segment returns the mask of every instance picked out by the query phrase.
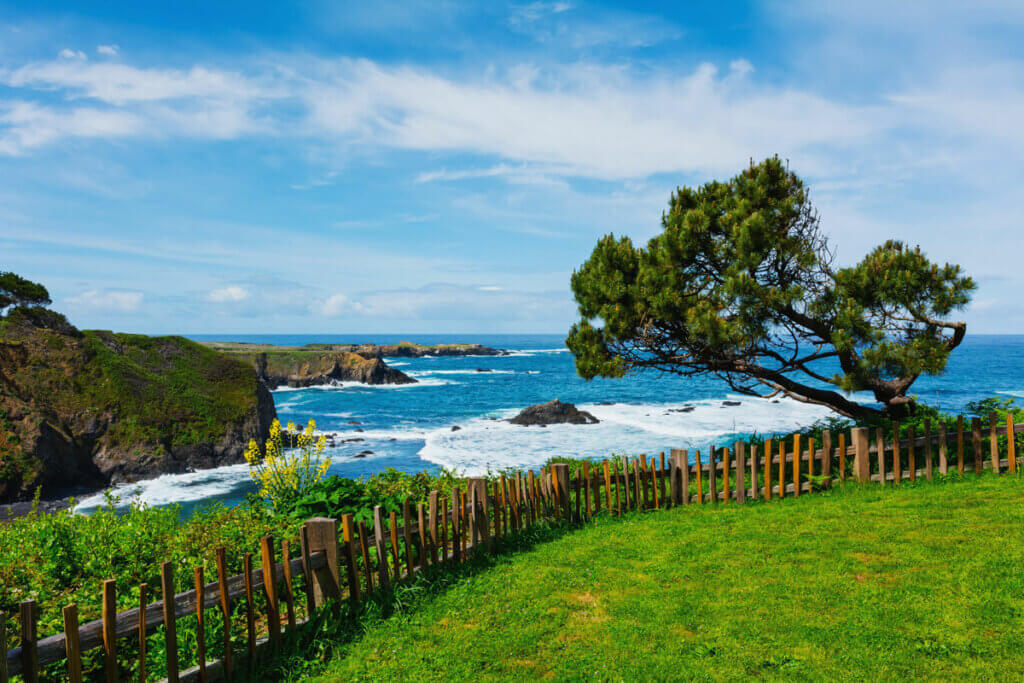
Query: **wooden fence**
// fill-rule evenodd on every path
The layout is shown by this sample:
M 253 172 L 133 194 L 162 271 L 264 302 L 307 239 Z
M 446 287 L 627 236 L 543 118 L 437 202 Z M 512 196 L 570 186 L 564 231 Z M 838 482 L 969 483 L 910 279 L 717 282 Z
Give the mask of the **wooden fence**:
M 216 551 L 217 580 L 206 584 L 200 567 L 194 570 L 195 589 L 175 595 L 172 562 L 161 566 L 161 601 L 148 602 L 149 588 L 142 584 L 138 608 L 117 612 L 114 580 L 103 582 L 102 619 L 79 625 L 77 604 L 63 608 L 64 632 L 40 639 L 36 636 L 37 606 L 31 599 L 20 605 L 20 644 L 11 650 L 6 642 L 6 614 L 0 617 L 0 683 L 15 675 L 31 682 L 62 668 L 71 682 L 83 680 L 82 653 L 102 648 L 104 679 L 115 682 L 128 670 L 137 680 L 147 680 L 147 637 L 163 627 L 164 663 L 169 681 L 214 681 L 254 667 L 263 651 L 277 648 L 284 634 L 302 625 L 317 610 L 336 600 L 357 600 L 410 578 L 433 564 L 461 562 L 491 545 L 492 540 L 550 520 L 588 521 L 595 515 L 695 504 L 743 502 L 797 496 L 830 487 L 835 480 L 897 484 L 951 472 L 1017 472 L 1017 436 L 1024 428 L 1009 417 L 1000 425 L 993 415 L 988 421 L 958 419 L 952 431 L 943 425 L 900 439 L 898 425 L 891 436 L 857 427 L 834 437 L 826 430 L 820 442 L 797 435 L 750 445 L 738 441 L 728 447 L 711 446 L 705 452 L 674 449 L 657 457 L 626 457 L 585 464 L 572 476 L 566 464 L 491 478 L 468 478 L 465 489 L 454 488 L 450 500 L 433 490 L 424 502 L 405 501 L 401 514 L 376 507 L 372 524 L 356 523 L 350 513 L 335 519 L 313 518 L 302 526 L 295 558 L 289 541 L 281 542 L 282 560 L 275 558 L 276 543 L 268 536 L 261 540 L 259 568 L 252 568 L 252 555 L 244 555 L 242 574 L 227 576 L 224 549 Z M 195 667 L 180 672 L 176 623 L 186 616 L 196 618 Z M 205 622 L 209 610 L 223 622 L 223 642 L 207 644 Z M 133 642 L 133 662 L 118 657 L 119 642 Z M 232 639 L 232 619 L 244 619 L 243 638 Z

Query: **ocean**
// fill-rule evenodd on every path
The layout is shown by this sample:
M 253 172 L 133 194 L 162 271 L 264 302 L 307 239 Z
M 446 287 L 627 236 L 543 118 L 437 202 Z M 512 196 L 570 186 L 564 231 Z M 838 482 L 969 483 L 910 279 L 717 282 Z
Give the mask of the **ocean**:
M 495 357 L 436 357 L 384 360 L 417 380 L 417 384 L 373 386 L 355 384 L 278 390 L 273 394 L 280 421 L 304 424 L 315 418 L 319 431 L 333 433 L 338 447 L 328 449 L 331 474 L 355 478 L 390 468 L 413 472 L 444 467 L 470 475 L 501 467 L 536 468 L 552 456 L 607 457 L 613 454 L 655 454 L 673 448 L 705 448 L 713 444 L 724 445 L 751 435 L 785 434 L 830 415 L 827 409 L 786 399 L 772 401 L 737 395 L 715 378 L 687 378 L 652 372 L 615 380 L 599 379 L 587 382 L 578 377 L 561 335 L 229 335 L 192 337 L 196 339 L 296 345 L 311 343 L 394 343 L 404 340 L 427 343 L 473 342 L 511 351 L 511 355 Z M 923 401 L 946 410 L 959 410 L 971 401 L 995 395 L 1024 398 L 1024 335 L 968 335 L 941 376 L 920 378 L 911 390 Z M 255 490 L 244 464 L 116 486 L 113 490 L 123 506 L 135 499 L 150 505 L 181 504 L 187 511 L 216 500 L 231 505 Z M 599 424 L 522 427 L 501 421 L 529 405 L 559 398 L 597 416 Z M 104 503 L 103 493 L 83 498 L 77 509 L 86 513 Z

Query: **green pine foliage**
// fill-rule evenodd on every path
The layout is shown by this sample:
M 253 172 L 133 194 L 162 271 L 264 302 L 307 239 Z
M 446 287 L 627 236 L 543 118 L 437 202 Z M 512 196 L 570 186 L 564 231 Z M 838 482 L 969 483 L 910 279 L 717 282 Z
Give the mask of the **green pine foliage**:
M 566 343 L 575 356 L 577 370 L 583 378 L 616 377 L 645 367 L 688 376 L 708 374 L 723 378 L 736 390 L 752 396 L 778 392 L 830 407 L 847 417 L 904 416 L 914 408 L 907 391 L 920 373 L 939 374 L 966 331 L 966 324 L 947 318 L 968 303 L 975 284 L 957 265 L 931 263 L 920 249 L 890 239 L 855 265 L 838 269 L 803 181 L 776 156 L 751 166 L 727 182 L 711 182 L 699 188 L 681 188 L 673 193 L 662 219 L 662 232 L 640 248 L 627 237 L 606 236 L 599 241 L 589 259 L 572 275 L 571 285 L 582 319 L 571 328 Z M 855 403 L 845 393 L 870 390 L 884 407 L 881 411 Z M 821 364 L 837 362 L 842 372 L 828 375 Z

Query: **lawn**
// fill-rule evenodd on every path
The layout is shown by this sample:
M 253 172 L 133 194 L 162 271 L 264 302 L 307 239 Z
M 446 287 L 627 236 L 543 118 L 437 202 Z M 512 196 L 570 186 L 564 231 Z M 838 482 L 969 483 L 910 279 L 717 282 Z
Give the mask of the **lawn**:
M 986 477 L 961 481 L 882 488 L 849 486 L 828 493 L 763 504 L 681 508 L 598 521 L 541 543 L 487 560 L 486 567 L 463 572 L 449 587 L 420 598 L 414 608 L 364 622 L 357 637 L 334 644 L 332 656 L 318 672 L 326 680 L 353 678 L 379 680 L 554 679 L 737 679 L 742 678 L 851 679 L 920 678 L 1021 679 L 1024 672 L 1024 477 Z

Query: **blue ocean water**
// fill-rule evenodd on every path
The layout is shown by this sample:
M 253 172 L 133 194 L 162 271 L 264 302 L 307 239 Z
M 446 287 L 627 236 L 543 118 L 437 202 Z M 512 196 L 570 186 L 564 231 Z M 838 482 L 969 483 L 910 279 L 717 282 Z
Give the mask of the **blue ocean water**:
M 577 376 L 561 335 L 281 335 L 194 337 L 201 340 L 222 340 L 294 345 L 313 343 L 393 343 L 407 339 L 421 343 L 474 342 L 511 351 L 509 356 L 396 359 L 385 360 L 417 380 L 417 384 L 392 386 L 348 385 L 277 390 L 273 396 L 281 422 L 316 420 L 318 430 L 333 434 L 337 446 L 329 449 L 332 474 L 355 478 L 391 467 L 410 472 L 447 467 L 468 474 L 501 467 L 535 468 L 555 455 L 605 457 L 613 453 L 652 454 L 674 448 L 703 448 L 755 434 L 783 434 L 829 415 L 826 409 L 785 399 L 770 401 L 735 395 L 721 380 L 647 373 L 616 380 L 600 379 L 586 382 Z M 958 410 L 970 401 L 998 394 L 1024 398 L 1024 336 L 969 336 L 953 354 L 945 375 L 919 378 L 913 389 L 921 400 L 948 410 Z M 213 500 L 234 503 L 254 489 L 244 464 L 119 486 L 114 491 L 125 502 L 135 497 L 154 505 L 179 503 L 188 508 Z M 555 425 L 544 428 L 515 426 L 501 420 L 526 406 L 556 398 L 574 403 L 598 417 L 598 425 Z M 100 495 L 82 501 L 80 509 L 88 510 L 103 502 Z M 724 406 L 726 400 L 741 402 L 738 406 Z

